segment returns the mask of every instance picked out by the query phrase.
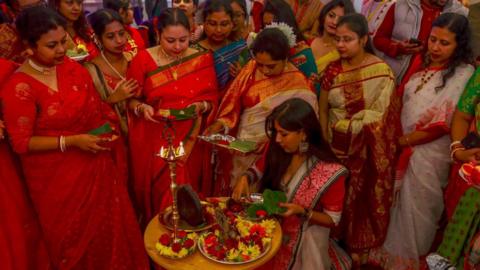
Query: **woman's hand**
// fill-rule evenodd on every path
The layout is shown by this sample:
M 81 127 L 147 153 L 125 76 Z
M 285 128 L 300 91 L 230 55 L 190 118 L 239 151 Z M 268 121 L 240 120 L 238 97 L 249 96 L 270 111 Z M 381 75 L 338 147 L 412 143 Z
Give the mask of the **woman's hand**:
M 235 62 L 233 63 L 229 63 L 229 73 L 231 77 L 235 78 L 237 76 L 241 69 L 241 66 L 239 62 Z
M 3 140 L 5 137 L 5 131 L 6 127 L 3 121 L 1 119 L 0 121 L 0 140 Z
M 279 207 L 288 208 L 286 209 L 288 210 L 281 214 L 280 215 L 284 217 L 288 217 L 294 215 L 301 215 L 305 214 L 305 209 L 301 206 L 297 204 L 291 203 L 279 203 Z
M 469 149 L 461 150 L 456 150 L 454 154 L 454 159 L 458 161 L 466 163 L 466 162 L 470 162 L 478 160 L 480 160 L 480 148 L 473 148 Z
M 96 136 L 88 134 L 79 134 L 81 135 L 76 135 L 68 136 L 65 138 L 66 142 L 67 150 L 69 146 L 74 146 L 82 150 L 87 151 L 94 153 L 96 153 L 100 151 L 107 151 L 111 149 L 104 147 L 103 147 L 98 144 L 109 142 L 112 140 L 109 138 L 103 138 Z
M 249 185 L 248 181 L 248 177 L 246 175 L 242 175 L 238 180 L 233 190 L 232 197 L 233 199 L 237 201 L 240 200 L 243 195 L 250 196 Z
M 114 92 L 108 97 L 107 102 L 114 104 L 130 98 L 134 96 L 138 87 L 139 86 L 137 81 L 133 79 L 128 79 L 130 80 L 123 80 L 118 83 L 116 87 Z
M 160 122 L 154 119 L 155 111 L 153 107 L 149 105 L 144 103 L 141 103 L 137 105 L 138 107 L 138 112 L 139 114 L 143 114 L 143 116 L 145 120 L 157 123 L 159 123 Z
M 224 125 L 221 122 L 217 121 L 212 124 L 212 125 L 205 129 L 204 134 L 205 135 L 215 134 L 220 132 L 220 131 L 224 129 Z
M 195 112 L 198 117 L 209 110 L 209 106 L 207 101 L 203 101 L 205 102 L 195 102 L 189 105 L 188 107 L 193 106 L 195 106 Z

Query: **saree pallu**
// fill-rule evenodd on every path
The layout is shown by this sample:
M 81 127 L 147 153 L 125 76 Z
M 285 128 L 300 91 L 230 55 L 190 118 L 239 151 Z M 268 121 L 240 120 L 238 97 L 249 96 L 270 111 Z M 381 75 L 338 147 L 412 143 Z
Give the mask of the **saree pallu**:
M 467 269 L 476 269 L 472 267 L 479 264 L 479 257 L 480 255 L 479 248 L 480 218 L 480 191 L 474 187 L 469 187 L 461 198 L 456 208 L 453 216 L 446 228 L 443 240 L 437 251 L 438 254 L 448 259 L 458 270 Z
M 449 134 L 452 117 L 459 98 L 468 80 L 473 72 L 473 67 L 466 65 L 460 65 L 455 70 L 454 76 L 456 80 L 448 80 L 445 86 L 438 91 L 434 88 L 442 83 L 443 70 L 433 69 L 426 70 L 432 74 L 430 79 L 421 89 L 417 91 L 425 71 L 418 72 L 412 76 L 405 85 L 401 118 L 403 133 L 408 134 L 417 131 L 424 131 L 428 132 L 430 128 L 440 128 L 447 133 L 434 140 L 405 149 L 411 153 L 407 160 L 405 169 L 397 171 L 397 181 L 396 185 L 399 190 L 396 201 L 391 210 L 390 223 L 386 239 L 382 247 L 372 254 L 376 256 L 381 265 L 386 269 L 419 269 L 422 263 L 420 258 L 428 254 L 434 241 L 441 217 L 444 210 L 443 199 L 443 191 L 447 183 L 451 160 L 449 154 L 449 146 L 451 142 Z
M 352 70 L 344 71 L 340 60 L 331 63 L 327 68 L 322 79 L 321 91 L 328 91 L 329 115 L 328 123 L 329 141 L 332 149 L 350 171 L 350 175 L 344 209 L 339 229 L 336 233 L 343 239 L 350 250 L 355 251 L 361 251 L 381 245 L 386 235 L 389 219 L 389 210 L 391 205 L 394 179 L 394 166 L 397 150 L 396 142 L 400 132 L 399 115 L 400 101 L 394 93 L 395 84 L 393 75 L 389 67 L 383 62 L 375 62 Z
M 57 65 L 58 91 L 54 91 L 41 82 L 22 72 L 15 73 L 5 87 L 4 98 L 5 104 L 4 113 L 8 130 L 14 148 L 21 156 L 26 182 L 43 231 L 47 247 L 54 269 L 148 269 L 148 262 L 144 251 L 140 230 L 126 188 L 126 164 L 117 159 L 116 151 L 123 147 L 121 140 L 114 141 L 106 145 L 112 151 L 103 151 L 95 154 L 70 147 L 63 153 L 58 150 L 49 150 L 38 152 L 28 152 L 28 144 L 32 136 L 48 136 L 55 137 L 79 134 L 85 134 L 107 122 L 114 121 L 115 115 L 108 105 L 101 102 L 93 86 L 87 71 L 78 64 L 65 59 L 66 63 Z
M 220 90 L 224 90 L 228 83 L 232 78 L 229 72 L 230 68 L 230 64 L 239 61 L 241 57 L 245 58 L 240 61 L 242 65 L 248 61 L 249 56 L 246 41 L 242 39 L 231 43 L 226 46 L 219 49 L 213 52 L 216 73 L 218 86 Z
M 25 186 L 24 180 L 21 176 L 21 169 L 19 161 L 14 156 L 7 142 L 7 139 L 0 139 L 0 244 L 0 268 L 7 270 L 27 270 L 34 269 L 45 270 L 51 268 L 50 262 L 36 214 Z M 0 58 L 0 85 L 3 85 L 5 80 L 13 73 L 17 66 L 10 62 Z M 0 102 L 1 100 L 1 91 L 0 93 Z M 0 112 L 0 120 L 2 119 Z
M 303 219 L 295 215 L 293 215 L 282 219 L 281 224 L 283 236 L 283 243 L 275 257 L 260 269 L 277 269 L 282 270 L 293 269 L 297 270 L 304 269 L 350 269 L 351 265 L 348 255 L 341 250 L 329 237 L 330 229 L 319 225 L 312 225 Z M 336 181 L 344 181 L 348 171 L 342 165 L 333 163 L 327 163 L 314 159 L 313 164 L 308 161 L 303 164 L 295 174 L 289 184 L 287 193 L 288 201 L 308 209 L 314 209 L 317 211 L 325 211 L 322 199 L 336 184 L 340 184 L 343 189 L 343 184 Z
M 306 32 L 312 30 L 312 32 L 316 32 L 316 29 L 312 29 L 319 16 L 321 11 L 324 4 L 321 0 L 308 0 L 304 1 L 294 0 L 287 0 L 287 4 L 288 3 L 292 9 L 295 15 L 298 26 L 301 32 Z
M 199 52 L 166 66 L 158 67 L 147 50 L 139 52 L 132 62 L 129 75 L 140 83 L 144 102 L 152 106 L 157 112 L 156 116 L 159 123 L 155 123 L 138 117 L 133 117 L 129 129 L 129 136 L 136 202 L 140 212 L 143 227 L 161 210 L 171 204 L 172 200 L 169 186 L 171 182 L 168 164 L 162 159 L 156 156 L 162 146 L 167 147 L 167 140 L 165 136 L 166 122 L 158 114 L 158 110 L 182 110 L 195 102 L 208 101 L 214 108 L 206 115 L 191 117 L 183 120 L 175 119 L 170 120 L 174 130 L 173 145 L 178 146 L 181 141 L 185 148 L 185 156 L 176 164 L 177 184 L 191 184 L 195 191 L 202 192 L 205 186 L 211 185 L 209 181 L 208 163 L 210 159 L 206 158 L 208 149 L 205 143 L 197 142 L 197 135 L 201 134 L 206 126 L 211 123 L 216 112 L 218 94 L 212 55 L 208 52 Z
M 319 80 L 316 80 L 317 76 L 316 76 L 318 72 L 317 67 L 313 53 L 310 47 L 306 43 L 302 41 L 297 44 L 292 50 L 291 55 L 289 59 L 312 83 L 318 95 L 320 88 Z
M 13 24 L 5 23 L 0 24 L 0 58 L 11 60 L 18 63 L 22 63 L 25 59 L 25 58 L 21 56 L 23 46 L 19 36 Z
M 246 140 L 255 141 L 258 147 L 256 151 L 243 155 L 234 155 L 233 168 L 230 174 L 230 179 L 222 179 L 229 184 L 224 183 L 221 185 L 233 187 L 237 178 L 257 160 L 261 155 L 264 143 L 268 140 L 265 133 L 265 120 L 274 108 L 286 100 L 295 97 L 301 98 L 308 102 L 316 111 L 318 108 L 318 102 L 315 94 L 311 89 L 309 82 L 302 73 L 291 64 L 288 65 L 283 73 L 274 77 L 267 77 L 260 79 L 255 79 L 256 71 L 256 62 L 252 59 L 241 71 L 237 77 L 232 83 L 228 89 L 219 108 L 218 120 L 235 133 L 236 137 Z M 228 173 L 223 173 L 224 177 L 227 177 Z
M 127 61 L 130 61 L 135 57 L 139 50 L 141 50 L 145 49 L 145 44 L 143 39 L 138 30 L 128 25 L 125 25 L 125 29 L 127 30 L 127 41 L 126 45 L 124 49 L 124 56 L 126 57 Z

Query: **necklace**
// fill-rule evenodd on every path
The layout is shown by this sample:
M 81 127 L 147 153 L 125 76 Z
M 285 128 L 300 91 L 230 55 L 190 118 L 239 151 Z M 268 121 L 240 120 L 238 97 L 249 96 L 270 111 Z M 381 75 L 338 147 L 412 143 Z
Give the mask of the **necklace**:
M 125 77 L 121 75 L 118 71 L 109 61 L 104 54 L 103 50 L 102 52 L 101 50 L 101 55 L 103 59 L 109 67 L 117 76 L 123 80 L 125 80 Z
M 41 66 L 37 64 L 33 61 L 30 59 L 28 59 L 28 62 L 31 67 L 38 72 L 44 75 L 50 75 L 54 74 L 56 70 L 56 66 L 51 67 L 47 67 Z
M 178 72 L 177 72 L 179 67 L 182 62 L 183 58 L 184 53 L 185 55 L 186 49 L 181 55 L 177 57 L 173 57 L 167 54 L 161 46 L 159 46 L 159 53 L 161 53 L 164 58 L 169 62 L 167 65 L 171 74 L 173 79 L 176 80 L 178 79 Z M 177 62 L 179 63 L 173 66 L 172 67 L 172 63 L 176 63 Z
M 427 75 L 429 72 L 430 71 L 426 68 L 423 73 L 421 79 L 421 81 L 420 86 L 419 84 L 414 92 L 415 94 L 420 91 L 429 80 L 435 75 L 438 70 L 433 70 L 427 77 Z

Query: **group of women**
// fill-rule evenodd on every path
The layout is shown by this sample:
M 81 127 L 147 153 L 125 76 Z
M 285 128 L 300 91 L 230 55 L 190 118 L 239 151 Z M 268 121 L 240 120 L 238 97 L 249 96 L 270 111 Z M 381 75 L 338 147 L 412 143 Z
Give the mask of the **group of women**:
M 425 54 L 416 60 L 414 70 L 398 87 L 388 65 L 373 52 L 366 17 L 355 12 L 349 0 L 333 0 L 323 7 L 317 21 L 319 28 L 315 38 L 307 40 L 298 26 L 295 13 L 284 0 L 265 0 L 261 14 L 262 30 L 258 33 L 250 32 L 246 4 L 240 0 L 210 0 L 203 9 L 203 24 L 197 24 L 194 17 L 198 3 L 194 1 L 175 1 L 154 20 L 155 45 L 131 26 L 132 14 L 130 1 L 106 0 L 103 8 L 89 15 L 87 25 L 81 1 L 58 0 L 48 8 L 42 5 L 27 8 L 16 17 L 15 28 L 25 47 L 21 65 L 2 59 L 0 77 L 2 106 L 0 152 L 3 161 L 0 167 L 0 219 L 10 221 L 1 223 L 0 260 L 10 269 L 148 269 L 149 265 L 142 243 L 141 232 L 156 214 L 171 203 L 169 166 L 156 153 L 168 144 L 182 145 L 185 152 L 175 167 L 179 184 L 189 184 L 203 196 L 231 195 L 235 199 L 266 188 L 283 190 L 288 197 L 281 219 L 284 241 L 278 255 L 262 267 L 266 269 L 347 269 L 374 262 L 386 269 L 420 269 L 425 261 L 423 257 L 440 246 L 437 252 L 454 264 L 475 265 L 471 256 L 464 260 L 463 255 L 478 251 L 472 243 L 478 241 L 478 191 L 461 180 L 455 164 L 448 182 L 451 158 L 459 164 L 477 159 L 480 148 L 466 149 L 460 142 L 470 130 L 477 134 L 478 77 L 471 64 L 470 31 L 466 17 L 450 13 L 440 15 L 433 24 Z M 227 133 L 239 139 L 256 142 L 255 150 L 245 154 L 226 151 L 199 140 L 197 136 Z M 66 57 L 67 51 L 85 48 L 89 56 L 80 64 Z M 445 208 L 449 222 L 443 239 L 437 231 Z M 468 235 L 458 235 L 458 220 L 469 220 Z M 449 182 L 445 206 L 443 192 Z

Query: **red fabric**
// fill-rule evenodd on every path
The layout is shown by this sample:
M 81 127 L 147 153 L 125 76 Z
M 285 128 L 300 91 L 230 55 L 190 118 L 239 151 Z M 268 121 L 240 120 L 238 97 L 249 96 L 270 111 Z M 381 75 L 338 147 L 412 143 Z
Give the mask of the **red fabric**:
M 86 47 L 89 54 L 85 61 L 89 61 L 99 55 L 99 51 L 93 40 L 94 33 L 92 29 L 88 29 L 88 33 L 87 34 L 92 38 L 88 42 L 82 39 L 80 36 L 76 35 L 73 37 L 72 38 L 72 39 L 75 44 L 75 45 L 84 44 Z
M 13 24 L 5 23 L 0 24 L 0 58 L 8 59 L 14 61 L 18 63 L 22 63 L 25 59 L 21 55 L 23 50 L 23 46 L 19 36 Z
M 343 208 L 344 199 L 345 195 L 345 184 L 346 176 L 340 176 L 336 182 L 331 185 L 325 193 L 321 196 L 319 206 L 317 204 L 318 210 L 322 209 L 330 211 L 341 212 Z
M 130 26 L 126 26 L 127 30 L 130 34 L 132 38 L 135 42 L 135 43 L 139 50 L 140 49 L 145 49 L 145 43 L 141 35 L 138 30 Z
M 51 90 L 44 84 L 27 74 L 20 72 L 14 74 L 5 86 L 4 95 L 5 106 L 4 111 L 5 119 L 14 149 L 20 153 L 28 189 L 37 212 L 54 269 L 148 269 L 148 263 L 144 250 L 142 238 L 126 189 L 126 177 L 122 172 L 127 164 L 120 164 L 116 158 L 116 145 L 122 146 L 121 139 L 111 143 L 112 151 L 94 154 L 72 147 L 63 153 L 57 150 L 34 152 L 28 152 L 28 144 L 31 136 L 53 136 L 83 134 L 103 124 L 115 116 L 109 106 L 100 100 L 87 71 L 77 63 L 65 59 L 65 63 L 57 66 L 58 91 Z
M 158 67 L 147 50 L 139 52 L 132 62 L 128 71 L 128 77 L 136 79 L 140 86 L 140 98 L 156 110 L 163 109 L 183 109 L 195 102 L 206 101 L 213 105 L 213 110 L 201 118 L 185 120 L 171 121 L 175 130 L 173 145 L 178 146 L 181 140 L 185 145 L 186 156 L 176 165 L 177 183 L 182 184 L 189 183 L 197 192 L 210 184 L 203 182 L 209 180 L 202 178 L 207 174 L 206 170 L 210 161 L 205 144 L 198 143 L 196 139 L 197 134 L 201 134 L 206 126 L 211 122 L 216 112 L 218 93 L 212 55 L 207 52 L 202 52 L 173 66 Z M 162 146 L 167 147 L 167 141 L 162 135 L 165 128 L 165 122 L 159 118 L 160 123 L 156 123 L 137 117 L 133 117 L 129 135 L 136 202 L 142 217 L 142 225 L 144 226 L 162 209 L 171 204 L 170 175 L 168 165 L 160 158 L 155 156 Z M 177 74 L 177 81 L 173 77 L 173 73 Z
M 394 41 L 392 37 L 395 21 L 395 8 L 396 4 L 393 4 L 389 9 L 386 15 L 384 20 L 378 28 L 377 32 L 373 39 L 374 47 L 391 57 L 394 58 L 401 54 L 401 47 L 398 41 Z M 421 20 L 421 24 L 419 33 L 417 37 L 410 37 L 412 38 L 416 38 L 421 41 L 424 46 L 425 50 L 426 50 L 428 43 L 428 39 L 432 26 L 433 22 L 440 14 L 442 9 L 440 8 L 430 6 L 423 1 L 421 1 L 421 6 L 423 14 Z
M 253 4 L 251 11 L 251 15 L 253 20 L 254 26 L 254 32 L 258 33 L 262 28 L 263 22 L 262 14 L 263 8 L 263 4 L 257 1 L 254 1 Z
M 0 139 L 0 244 L 0 269 L 10 270 L 49 269 L 50 265 L 49 259 L 38 221 L 25 187 L 24 180 L 20 177 L 21 173 L 19 162 L 15 159 L 6 141 Z M 0 86 L 10 76 L 17 67 L 13 62 L 0 59 Z
M 460 199 L 463 196 L 467 189 L 471 187 L 459 174 L 459 171 L 462 165 L 461 163 L 454 163 L 451 168 L 450 173 L 449 181 L 445 189 L 444 195 L 445 205 L 445 209 L 447 216 L 447 220 L 451 220 Z

